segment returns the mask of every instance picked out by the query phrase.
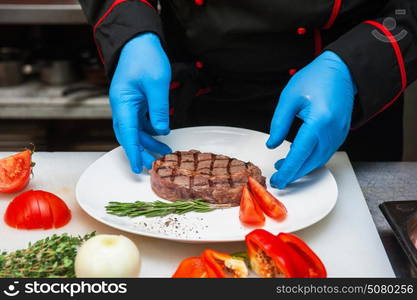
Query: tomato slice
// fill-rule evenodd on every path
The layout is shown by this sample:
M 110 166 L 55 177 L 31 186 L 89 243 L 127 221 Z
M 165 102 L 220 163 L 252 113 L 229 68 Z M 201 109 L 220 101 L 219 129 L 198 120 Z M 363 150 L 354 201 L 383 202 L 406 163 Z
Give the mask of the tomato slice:
M 8 206 L 4 215 L 4 219 L 5 223 L 11 227 L 16 228 L 16 224 L 18 223 L 17 216 L 18 215 L 13 212 L 20 210 L 17 208 L 16 207 L 16 203 L 12 201 L 11 201 Z M 20 217 L 20 214 L 19 215 Z
M 274 219 L 278 221 L 283 221 L 287 216 L 287 211 L 284 205 L 270 193 L 266 189 L 266 188 L 256 181 L 256 180 L 249 176 L 248 180 L 249 188 L 253 195 L 265 214 Z
M 21 205 L 24 207 L 24 211 L 25 219 L 24 217 L 25 223 L 21 225 L 26 229 L 35 229 L 42 228 L 43 222 L 40 212 L 38 202 L 36 201 L 26 201 Z
M 173 275 L 172 278 L 206 278 L 208 277 L 207 270 L 205 264 L 201 258 L 199 257 L 190 257 L 183 260 L 178 267 L 176 271 Z
M 31 169 L 31 157 L 32 153 L 29 149 L 24 151 L 6 158 L 0 159 L 0 193 L 14 193 L 23 190 L 28 184 L 30 179 Z
M 286 233 L 280 233 L 277 237 L 289 246 L 299 254 L 304 260 L 307 263 L 308 267 L 309 278 L 323 278 L 327 277 L 327 273 L 326 269 L 324 265 L 320 259 L 306 243 L 296 236 L 292 234 Z
M 27 225 L 29 221 L 30 223 L 29 217 L 30 219 L 30 213 L 29 208 L 24 201 L 23 202 L 20 196 L 19 196 L 14 199 L 15 201 L 10 202 L 10 203 L 6 211 L 4 219 L 7 224 L 12 227 L 17 228 L 27 229 Z M 17 211 L 20 213 L 13 213 Z
M 53 219 L 53 224 L 56 229 L 65 225 L 70 221 L 71 217 L 71 213 L 64 201 L 55 195 L 51 193 L 47 192 L 43 192 L 44 194 L 44 198 L 48 201 Z
M 246 184 L 243 188 L 240 204 L 240 209 L 239 216 L 240 220 L 244 225 L 249 226 L 262 227 L 265 223 L 265 217 L 263 212 L 256 200 L 254 199 L 252 194 L 249 190 Z
M 7 207 L 4 219 L 7 224 L 12 227 L 22 229 L 48 229 L 53 227 L 58 228 L 63 226 L 68 223 L 71 218 L 71 213 L 63 200 L 53 194 L 42 191 L 35 191 L 31 190 L 23 193 L 12 200 Z
M 44 195 L 42 191 L 32 191 L 32 197 L 36 198 L 39 208 L 40 215 L 41 217 L 42 223 L 40 228 L 47 229 L 51 229 L 54 225 L 54 221 L 51 208 L 50 207 L 49 201 L 48 201 L 42 196 Z

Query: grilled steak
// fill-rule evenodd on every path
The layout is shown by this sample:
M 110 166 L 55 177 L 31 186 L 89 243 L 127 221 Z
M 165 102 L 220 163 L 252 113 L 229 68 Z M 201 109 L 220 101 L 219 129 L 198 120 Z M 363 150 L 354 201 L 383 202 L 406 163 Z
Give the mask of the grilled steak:
M 221 204 L 230 204 L 234 206 L 239 205 L 242 191 L 242 186 L 246 184 L 248 180 L 249 175 L 265 186 L 265 177 L 263 177 L 259 168 L 250 162 L 246 163 L 240 160 L 221 155 L 217 155 L 212 153 L 202 153 L 196 150 L 189 151 L 178 151 L 164 156 L 155 161 L 151 172 L 151 185 L 154 192 L 160 197 L 171 201 L 182 200 L 190 200 L 201 198 L 210 203 Z

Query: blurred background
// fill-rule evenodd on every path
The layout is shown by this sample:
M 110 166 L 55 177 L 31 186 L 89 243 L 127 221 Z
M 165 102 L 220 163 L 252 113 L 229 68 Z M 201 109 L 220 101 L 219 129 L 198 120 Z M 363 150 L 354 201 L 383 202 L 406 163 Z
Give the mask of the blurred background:
M 91 27 L 87 25 L 77 0 L 0 0 L 0 151 L 15 151 L 28 146 L 29 141 L 35 143 L 37 150 L 48 151 L 107 151 L 117 146 L 112 130 L 111 117 L 107 96 L 107 81 L 94 44 Z M 414 135 L 417 130 L 417 84 L 407 90 L 405 108 L 404 133 L 405 138 L 403 160 L 410 161 L 417 161 L 417 140 Z
M 112 130 L 111 117 L 107 95 L 107 82 L 102 65 L 98 58 L 92 35 L 92 29 L 87 24 L 78 2 L 74 0 L 0 0 L 0 151 L 15 151 L 28 146 L 28 142 L 34 142 L 38 151 L 106 151 L 117 146 Z

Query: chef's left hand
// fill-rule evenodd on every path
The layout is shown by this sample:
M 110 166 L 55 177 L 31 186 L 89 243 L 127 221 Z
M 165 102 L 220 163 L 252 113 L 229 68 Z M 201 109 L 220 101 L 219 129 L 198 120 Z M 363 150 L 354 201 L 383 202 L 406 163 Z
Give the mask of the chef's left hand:
M 294 75 L 282 92 L 271 123 L 270 136 L 267 142 L 267 148 L 277 148 L 285 139 L 296 116 L 304 121 L 300 128 L 286 158 L 278 161 L 274 166 L 278 171 L 271 177 L 271 185 L 282 190 L 290 183 L 307 174 L 313 170 L 324 165 L 339 148 L 346 138 L 350 128 L 353 105 L 356 88 L 348 68 L 338 55 L 330 51 L 326 51 Z

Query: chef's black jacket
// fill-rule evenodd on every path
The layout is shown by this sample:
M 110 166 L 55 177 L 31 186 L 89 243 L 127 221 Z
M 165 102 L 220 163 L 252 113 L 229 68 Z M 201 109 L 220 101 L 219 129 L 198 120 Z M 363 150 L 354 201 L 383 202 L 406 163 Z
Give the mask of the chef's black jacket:
M 126 42 L 140 33 L 151 32 L 159 36 L 172 63 L 171 103 L 172 127 L 203 125 L 226 125 L 250 128 L 267 132 L 280 92 L 292 75 L 326 49 L 333 51 L 341 57 L 351 70 L 358 92 L 354 106 L 352 131 L 344 147 L 354 159 L 371 160 L 391 160 L 400 159 L 402 146 L 402 95 L 406 87 L 417 78 L 417 0 L 204 0 L 79 0 L 91 25 L 98 51 L 110 78 L 114 72 L 120 50 Z

